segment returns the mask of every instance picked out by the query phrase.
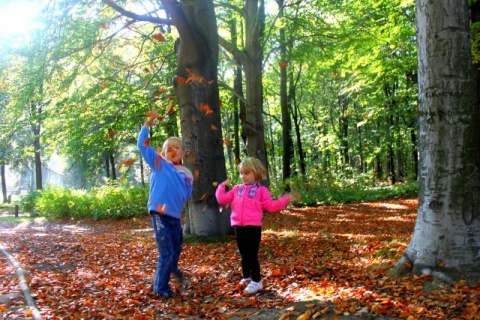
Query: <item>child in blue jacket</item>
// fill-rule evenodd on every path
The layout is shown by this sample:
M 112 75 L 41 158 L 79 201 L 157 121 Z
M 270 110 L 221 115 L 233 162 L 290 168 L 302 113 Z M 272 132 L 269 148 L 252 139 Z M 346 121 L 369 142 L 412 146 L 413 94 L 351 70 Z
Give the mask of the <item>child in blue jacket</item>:
M 152 220 L 152 224 L 159 253 L 156 276 L 154 286 L 154 292 L 167 298 L 171 297 L 173 293 L 169 283 L 171 272 L 181 278 L 182 274 L 178 267 L 179 256 L 182 250 L 183 232 L 181 221 L 181 216 L 184 206 L 192 192 L 193 175 L 189 169 L 182 165 L 182 159 L 185 153 L 181 139 L 174 137 L 167 138 L 159 155 L 149 143 L 149 127 L 153 125 L 159 114 L 155 111 L 151 111 L 139 133 L 137 145 L 142 156 L 151 169 L 149 198 L 147 207 Z

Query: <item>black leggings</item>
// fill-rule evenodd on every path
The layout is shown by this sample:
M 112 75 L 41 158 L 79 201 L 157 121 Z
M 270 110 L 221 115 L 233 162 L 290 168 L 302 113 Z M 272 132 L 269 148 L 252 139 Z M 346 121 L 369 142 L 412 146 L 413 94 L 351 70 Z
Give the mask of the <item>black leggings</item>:
M 252 281 L 259 282 L 261 278 L 260 273 L 260 267 L 258 259 L 258 255 L 261 238 L 261 226 L 235 226 L 236 234 L 237 245 L 240 252 L 241 256 L 242 273 L 244 278 L 252 277 Z

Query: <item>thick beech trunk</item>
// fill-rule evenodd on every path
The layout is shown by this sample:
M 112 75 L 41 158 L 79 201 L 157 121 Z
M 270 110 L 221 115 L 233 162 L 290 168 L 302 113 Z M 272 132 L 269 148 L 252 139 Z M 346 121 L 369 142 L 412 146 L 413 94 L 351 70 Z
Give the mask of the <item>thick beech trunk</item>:
M 170 1 L 162 1 L 180 35 L 179 39 L 176 45 L 177 61 L 177 71 L 173 81 L 178 100 L 180 113 L 180 120 L 183 140 L 188 153 L 186 164 L 192 171 L 195 177 L 193 193 L 188 205 L 188 216 L 186 230 L 191 233 L 198 235 L 204 235 L 227 234 L 230 230 L 229 214 L 225 212 L 220 212 L 215 196 L 216 184 L 226 180 L 226 173 L 222 134 L 217 77 L 218 53 L 218 35 L 214 9 L 212 0 L 196 0 L 179 3 Z
M 416 11 L 418 43 L 419 81 L 419 149 L 420 157 L 419 178 L 420 186 L 418 215 L 412 239 L 405 253 L 393 270 L 397 273 L 410 270 L 417 274 L 431 274 L 447 281 L 454 281 L 461 278 L 473 280 L 480 277 L 480 171 L 480 155 L 478 147 L 478 108 L 470 49 L 469 26 L 469 15 L 467 1 L 435 0 L 417 0 Z

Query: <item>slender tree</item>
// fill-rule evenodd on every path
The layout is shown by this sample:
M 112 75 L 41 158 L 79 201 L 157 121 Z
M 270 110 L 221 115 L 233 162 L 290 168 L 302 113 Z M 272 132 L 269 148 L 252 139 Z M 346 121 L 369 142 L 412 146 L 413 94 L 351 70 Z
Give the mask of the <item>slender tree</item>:
M 282 160 L 283 180 L 286 182 L 291 176 L 291 167 L 294 157 L 294 153 L 292 136 L 291 111 L 292 104 L 289 99 L 289 91 L 286 86 L 289 84 L 287 74 L 288 61 L 286 31 L 282 26 L 279 31 L 279 36 L 280 56 L 281 60 L 280 65 L 280 101 L 282 120 L 282 135 L 283 147 Z M 284 9 L 284 0 L 276 0 L 279 7 L 280 12 L 279 16 L 282 16 Z M 288 192 L 289 190 L 289 185 L 285 185 Z M 290 82 L 290 86 L 294 83 Z
M 232 8 L 236 11 L 241 14 L 245 30 L 244 48 L 240 48 L 235 44 L 220 37 L 220 44 L 240 62 L 242 66 L 245 78 L 245 114 L 240 117 L 242 124 L 242 136 L 245 140 L 245 153 L 249 156 L 253 156 L 259 159 L 268 167 L 266 154 L 265 141 L 265 132 L 263 114 L 263 85 L 262 81 L 264 56 L 263 55 L 263 46 L 265 23 L 265 9 L 264 0 L 245 0 L 243 3 L 243 8 L 234 7 L 229 3 L 222 3 L 223 6 Z

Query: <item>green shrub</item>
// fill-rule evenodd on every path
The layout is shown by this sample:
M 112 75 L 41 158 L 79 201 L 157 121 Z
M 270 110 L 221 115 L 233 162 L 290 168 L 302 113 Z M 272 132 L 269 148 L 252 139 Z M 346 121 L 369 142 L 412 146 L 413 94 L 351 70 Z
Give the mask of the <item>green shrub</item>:
M 49 188 L 42 191 L 36 202 L 36 211 L 42 216 L 49 218 L 76 218 L 76 219 L 88 217 L 92 204 L 86 191 L 82 190 L 59 188 Z
M 96 219 L 103 219 L 107 218 L 114 219 L 129 218 L 143 215 L 147 212 L 148 188 L 146 187 L 131 187 L 106 186 L 90 190 L 95 199 L 95 204 L 92 217 Z
M 31 192 L 22 199 L 22 210 L 35 213 L 48 218 L 57 219 L 64 219 L 68 218 L 79 219 L 91 218 L 96 219 L 116 219 L 129 218 L 144 215 L 147 211 L 146 205 L 148 198 L 148 187 L 102 186 L 104 187 L 95 188 L 88 191 L 83 190 L 60 188 L 48 188 L 44 190 Z
M 371 186 L 369 182 L 365 185 L 356 181 L 351 181 L 348 183 L 345 181 L 328 184 L 320 184 L 313 180 L 304 181 L 299 179 L 289 181 L 292 192 L 298 192 L 302 196 L 298 204 L 311 206 L 346 203 L 353 203 L 374 201 L 390 199 L 416 197 L 418 194 L 418 183 L 416 182 L 401 184 L 378 186 Z
M 65 218 L 81 219 L 90 218 L 98 220 L 103 219 L 119 219 L 137 217 L 147 214 L 148 185 L 140 187 L 112 186 L 104 186 L 87 191 L 82 190 L 59 188 L 49 188 L 42 191 L 34 191 L 20 199 L 23 211 L 54 219 Z M 339 181 L 325 179 L 321 181 L 310 179 L 305 181 L 300 179 L 291 179 L 289 183 L 292 192 L 299 192 L 302 199 L 295 204 L 312 206 L 321 205 L 375 201 L 396 198 L 416 197 L 418 193 L 418 183 L 410 183 L 372 187 L 370 181 L 360 179 L 356 181 L 346 179 Z M 272 194 L 275 198 L 282 194 L 285 187 L 281 184 L 271 183 Z
M 20 205 L 21 211 L 26 212 L 33 214 L 37 214 L 36 207 L 36 203 L 41 194 L 41 190 L 33 190 L 26 195 L 22 196 L 20 200 Z

